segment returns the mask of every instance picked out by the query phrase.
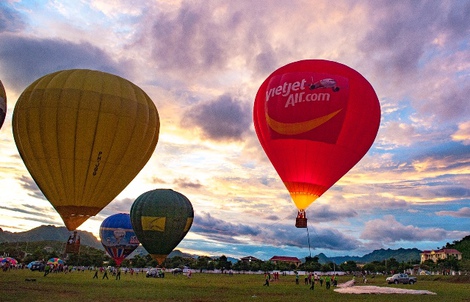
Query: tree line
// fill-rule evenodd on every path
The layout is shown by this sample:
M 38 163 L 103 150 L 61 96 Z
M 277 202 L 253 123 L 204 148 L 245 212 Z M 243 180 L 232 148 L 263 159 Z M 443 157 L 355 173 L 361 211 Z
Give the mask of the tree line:
M 317 271 L 323 272 L 342 271 L 350 273 L 363 272 L 388 274 L 394 272 L 400 272 L 414 268 L 419 263 L 419 259 L 415 259 L 408 262 L 399 262 L 393 258 L 380 261 L 374 261 L 361 265 L 352 260 L 339 264 L 331 262 L 321 264 L 318 257 L 306 257 L 305 262 L 298 266 L 292 263 L 265 261 L 260 260 L 254 261 L 239 261 L 235 263 L 228 261 L 227 256 L 223 255 L 219 257 L 200 256 L 195 258 L 176 256 L 166 259 L 162 266 L 166 268 L 181 268 L 186 267 L 202 271 L 206 270 L 233 271 L 286 271 L 299 270 L 312 272 Z M 64 243 L 56 241 L 42 241 L 40 242 L 30 242 L 0 243 L 0 255 L 13 257 L 22 263 L 27 264 L 33 261 L 45 261 L 55 257 L 65 259 L 67 265 L 76 266 L 92 266 L 97 267 L 108 266 L 116 266 L 115 261 L 107 255 L 105 251 L 82 245 L 79 254 L 70 254 L 64 255 L 65 248 Z M 438 271 L 444 273 L 452 270 L 457 271 L 461 270 L 470 271 L 470 260 L 466 259 L 459 261 L 452 257 L 448 259 L 440 260 L 436 263 L 429 260 L 418 266 L 422 269 L 428 271 Z M 120 266 L 131 268 L 154 267 L 161 265 L 148 254 L 144 256 L 138 254 L 131 259 L 125 259 Z

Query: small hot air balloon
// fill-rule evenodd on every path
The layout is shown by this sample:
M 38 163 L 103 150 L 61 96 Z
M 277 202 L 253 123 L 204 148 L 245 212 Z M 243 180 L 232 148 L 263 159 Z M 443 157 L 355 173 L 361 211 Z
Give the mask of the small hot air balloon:
M 3 85 L 1 81 L 0 82 L 0 128 L 1 128 L 4 122 L 6 114 L 7 108 L 7 98 L 5 90 Z
M 125 213 L 119 213 L 107 217 L 102 223 L 99 230 L 102 245 L 110 256 L 115 260 L 117 266 L 120 266 L 123 260 L 128 256 L 139 246 L 139 242 L 132 227 L 130 215 Z
M 167 256 L 178 245 L 188 232 L 192 224 L 194 216 L 193 208 L 191 203 L 187 197 L 180 193 L 169 189 L 157 189 L 141 194 L 134 202 L 131 208 L 130 215 L 133 228 L 141 244 L 154 259 L 161 265 Z
M 25 89 L 16 103 L 12 119 L 14 139 L 20 154 L 28 170 L 40 189 L 60 215 L 69 230 L 74 230 L 90 217 L 96 215 L 130 183 L 148 161 L 156 147 L 159 134 L 159 116 L 155 105 L 145 92 L 136 85 L 121 77 L 107 73 L 93 70 L 74 69 L 60 71 L 41 77 Z
M 324 60 L 303 60 L 288 64 L 274 71 L 261 85 L 256 96 L 254 106 L 254 126 L 261 145 L 289 192 L 292 199 L 299 211 L 296 222 L 296 227 L 307 227 L 307 220 L 305 216 L 305 209 L 333 185 L 357 163 L 367 152 L 375 139 L 380 123 L 380 106 L 376 93 L 368 81 L 356 71 L 340 63 Z

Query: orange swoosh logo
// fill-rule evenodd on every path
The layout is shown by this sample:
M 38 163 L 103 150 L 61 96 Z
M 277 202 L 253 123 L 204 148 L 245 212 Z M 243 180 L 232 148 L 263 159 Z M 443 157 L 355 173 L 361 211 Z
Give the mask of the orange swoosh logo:
M 306 121 L 302 122 L 294 123 L 284 123 L 277 121 L 273 119 L 266 113 L 266 120 L 268 125 L 276 132 L 283 135 L 296 135 L 310 131 L 316 128 L 325 123 L 339 113 L 343 109 L 339 109 L 339 110 L 323 116 Z

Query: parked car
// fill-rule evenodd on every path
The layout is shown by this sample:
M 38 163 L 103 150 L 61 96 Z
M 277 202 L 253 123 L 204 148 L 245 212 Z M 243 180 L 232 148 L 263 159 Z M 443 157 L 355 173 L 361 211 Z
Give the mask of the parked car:
M 175 268 L 171 270 L 171 272 L 173 275 L 182 274 L 183 274 L 183 269 L 179 268 Z
M 147 271 L 146 276 L 147 278 L 151 277 L 156 278 L 164 278 L 164 271 L 162 269 L 158 268 L 152 268 Z
M 417 282 L 417 278 L 415 277 L 409 276 L 406 274 L 402 273 L 400 274 L 394 274 L 393 276 L 386 278 L 387 283 L 390 284 L 394 283 L 395 284 L 400 284 L 398 283 L 407 284 L 413 284 Z
M 28 265 L 28 266 L 31 271 L 35 271 L 37 270 L 41 272 L 44 271 L 45 265 L 43 262 L 39 261 L 34 261 L 29 264 Z

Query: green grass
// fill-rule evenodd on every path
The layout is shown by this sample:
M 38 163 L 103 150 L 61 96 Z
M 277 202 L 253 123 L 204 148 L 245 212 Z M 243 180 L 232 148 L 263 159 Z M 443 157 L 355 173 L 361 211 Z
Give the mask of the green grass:
M 413 295 L 385 294 L 363 295 L 341 294 L 317 285 L 313 291 L 300 280 L 300 284 L 296 286 L 294 276 L 281 276 L 279 281 L 274 282 L 268 287 L 263 286 L 264 280 L 264 275 L 238 275 L 202 274 L 194 273 L 191 279 L 181 275 L 177 276 L 166 274 L 165 278 L 147 278 L 142 274 L 136 275 L 122 274 L 120 281 L 110 275 L 108 280 L 104 279 L 93 279 L 94 272 L 89 271 L 81 272 L 50 274 L 45 277 L 39 272 L 32 272 L 28 270 L 14 270 L 7 272 L 0 271 L 0 301 L 26 301 L 30 302 L 39 301 L 55 302 L 64 301 L 104 301 L 108 302 L 133 301 L 192 301 L 196 302 L 223 301 L 293 301 L 320 301 L 324 302 L 333 301 L 398 301 L 402 302 L 411 301 L 470 301 L 470 276 L 459 277 L 437 276 L 419 276 L 417 285 L 387 285 L 383 276 L 370 279 L 368 285 L 387 286 L 414 289 L 429 290 L 438 295 Z M 348 281 L 352 277 L 339 277 L 339 283 Z M 28 278 L 35 278 L 36 282 L 24 281 Z

